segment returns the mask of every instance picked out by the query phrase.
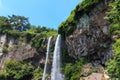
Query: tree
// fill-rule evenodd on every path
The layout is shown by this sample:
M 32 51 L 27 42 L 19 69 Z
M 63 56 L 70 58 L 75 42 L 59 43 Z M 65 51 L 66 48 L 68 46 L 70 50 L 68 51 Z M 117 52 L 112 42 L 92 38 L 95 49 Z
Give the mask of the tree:
M 0 28 L 3 30 L 8 29 L 12 29 L 12 27 L 11 26 L 8 18 L 3 16 L 0 16 Z
M 23 16 L 19 16 L 13 15 L 12 16 L 8 16 L 10 21 L 11 26 L 12 24 L 13 29 L 20 31 L 24 31 L 28 29 L 30 29 L 30 24 L 28 20 L 29 19 Z

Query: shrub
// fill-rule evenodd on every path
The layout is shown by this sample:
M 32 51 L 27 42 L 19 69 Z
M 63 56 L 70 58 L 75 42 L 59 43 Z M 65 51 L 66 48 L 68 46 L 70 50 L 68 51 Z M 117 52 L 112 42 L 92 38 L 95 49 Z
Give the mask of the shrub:
M 33 76 L 33 80 L 41 79 L 43 74 L 41 71 L 43 70 L 40 69 L 36 69 L 38 70 L 34 70 L 33 74 L 34 72 Z
M 27 64 L 23 62 L 12 60 L 5 63 L 5 65 L 4 70 L 6 70 L 2 72 L 1 70 L 0 73 L 0 80 L 35 80 L 43 78 L 42 77 L 42 72 L 41 68 L 36 68 L 35 70 L 34 66 L 33 66 L 29 64 Z
M 120 39 L 116 39 L 118 40 L 113 44 L 113 47 L 114 51 L 113 49 L 114 54 L 114 58 L 110 60 L 106 63 L 107 69 L 107 71 L 108 75 L 112 77 L 113 78 L 119 77 L 119 80 L 120 78 L 119 74 L 120 76 L 120 66 L 119 68 L 120 64 Z
M 120 5 L 120 0 L 115 0 L 113 3 L 109 4 L 111 8 L 111 9 L 108 13 L 107 11 L 107 16 L 105 17 L 108 21 L 110 25 L 110 33 L 113 35 L 120 35 L 120 14 L 119 16 L 120 12 L 120 7 L 119 9 Z M 118 39 L 117 39 L 115 43 L 113 45 L 113 53 L 114 51 L 113 59 L 109 60 L 106 64 L 107 68 L 107 72 L 110 77 L 113 78 L 113 79 L 118 77 L 119 79 L 120 80 L 120 66 L 119 68 L 120 64 L 120 38 Z
M 7 76 L 5 73 L 1 72 L 0 75 L 0 80 L 6 80 L 6 76 Z
M 5 45 L 2 49 L 3 54 L 4 53 L 7 53 L 8 51 L 8 49 Z
M 120 14 L 119 16 L 120 12 L 120 8 L 119 10 L 120 5 L 120 1 L 119 0 L 115 0 L 114 2 L 109 4 L 109 5 L 111 8 L 111 9 L 108 13 L 107 11 L 107 16 L 104 18 L 107 19 L 110 24 L 110 30 L 111 34 L 115 35 L 113 34 L 117 35 L 118 32 L 119 35 L 120 33 Z M 116 33 L 116 32 L 117 32 L 117 33 Z
M 41 32 L 42 34 L 48 36 L 46 37 L 55 36 L 58 34 L 57 31 L 50 31 L 46 32 L 48 31 L 45 31 Z
M 39 49 L 41 47 L 42 43 L 43 39 L 44 41 L 45 36 L 41 34 L 39 34 L 37 35 L 31 39 L 31 42 L 30 40 L 31 45 L 37 49 Z
M 81 74 L 83 66 L 86 62 L 87 61 L 83 58 L 81 58 L 78 60 L 73 64 L 70 63 L 66 64 L 65 68 L 64 69 L 65 75 L 65 79 L 68 80 L 75 80 L 79 79 L 82 75 Z
M 24 79 L 30 80 L 32 78 L 33 72 L 34 69 L 32 65 L 25 64 L 25 63 L 13 60 L 13 61 L 6 62 L 5 67 L 6 72 L 7 76 L 8 79 L 6 80 L 11 80 L 9 79 L 16 80 L 24 80 L 22 79 L 26 80 Z

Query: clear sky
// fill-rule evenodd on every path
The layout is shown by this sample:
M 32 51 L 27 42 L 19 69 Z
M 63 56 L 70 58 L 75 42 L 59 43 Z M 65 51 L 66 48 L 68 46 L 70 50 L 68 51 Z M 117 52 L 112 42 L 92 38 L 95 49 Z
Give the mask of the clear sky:
M 0 0 L 0 16 L 5 16 L 12 15 L 12 14 L 24 16 L 29 18 L 29 20 L 32 25 L 36 25 L 37 27 L 37 25 L 44 26 L 52 28 L 57 29 L 58 25 L 63 21 L 69 16 L 71 11 L 75 8 L 78 3 L 82 1 L 80 0 Z

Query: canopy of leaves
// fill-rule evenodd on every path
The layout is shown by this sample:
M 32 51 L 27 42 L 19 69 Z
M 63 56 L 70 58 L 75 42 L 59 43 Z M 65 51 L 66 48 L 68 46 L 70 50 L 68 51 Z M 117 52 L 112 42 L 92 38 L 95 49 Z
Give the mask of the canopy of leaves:
M 4 17 L 5 16 L 0 16 L 0 29 L 1 31 L 6 30 L 11 30 L 24 31 L 28 29 L 30 29 L 30 24 L 28 20 L 29 19 L 23 16 L 19 16 L 13 15 L 12 16 Z
M 25 42 L 29 43 L 34 47 L 37 49 L 41 47 L 41 44 L 44 39 L 51 36 L 56 36 L 57 34 L 57 30 L 56 30 L 49 28 L 48 28 L 44 26 L 43 27 L 41 26 L 30 25 L 28 18 L 27 18 L 23 16 L 11 15 L 13 16 L 3 17 L 5 16 L 0 16 L 0 33 L 4 33 L 9 35 L 13 37 L 16 37 L 17 40 L 21 40 Z
M 11 15 L 13 16 L 3 17 L 5 16 L 0 16 L 0 32 L 3 33 L 7 33 L 14 36 L 18 36 L 30 34 L 43 34 L 47 36 L 47 37 L 57 35 L 57 30 L 56 30 L 49 28 L 48 28 L 44 26 L 43 27 L 39 26 L 30 25 L 29 20 L 29 19 L 23 16 L 15 15 Z
M 7 16 L 9 17 L 9 21 L 11 25 L 13 28 L 14 29 L 20 31 L 24 31 L 28 29 L 30 29 L 30 24 L 28 20 L 29 19 L 23 16 L 19 16 L 13 15 L 11 16 Z
M 12 29 L 11 25 L 8 18 L 3 16 L 0 16 L 0 28 L 2 28 L 2 30 L 8 29 Z

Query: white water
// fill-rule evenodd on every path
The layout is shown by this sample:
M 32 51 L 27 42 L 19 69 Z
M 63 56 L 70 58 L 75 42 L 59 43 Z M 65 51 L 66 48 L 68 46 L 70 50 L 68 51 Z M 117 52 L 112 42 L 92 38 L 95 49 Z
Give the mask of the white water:
M 42 80 L 46 80 L 46 72 L 47 68 L 48 58 L 50 48 L 51 36 L 48 40 L 47 47 L 46 59 L 44 69 Z
M 53 58 L 52 69 L 51 76 L 51 80 L 64 80 L 64 78 L 60 70 L 60 47 L 61 41 L 61 37 L 62 36 L 58 35 L 55 46 Z

